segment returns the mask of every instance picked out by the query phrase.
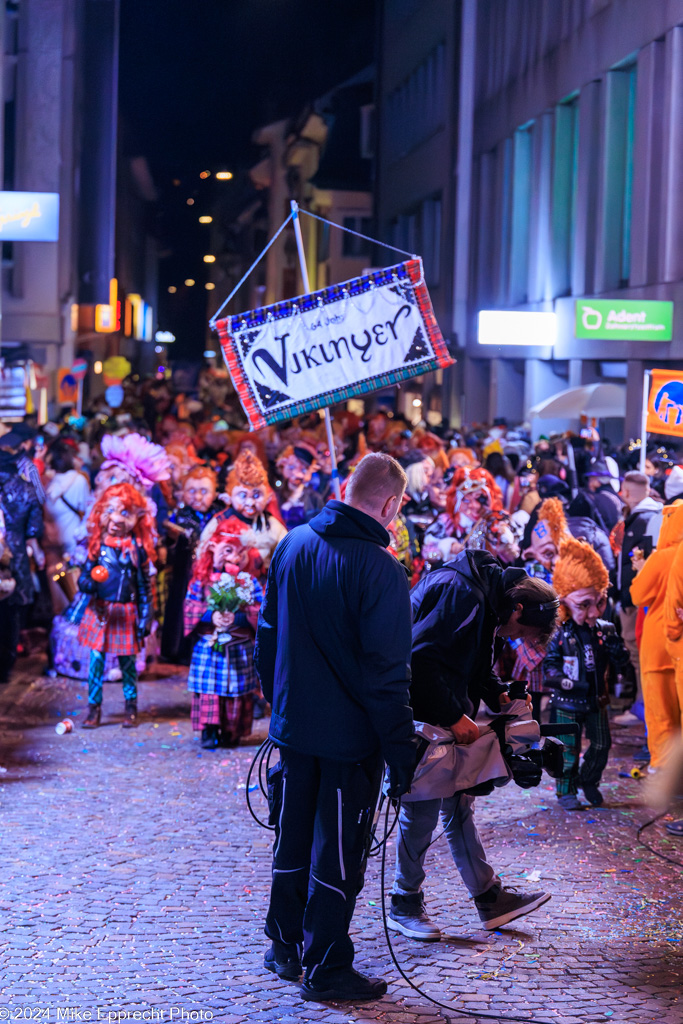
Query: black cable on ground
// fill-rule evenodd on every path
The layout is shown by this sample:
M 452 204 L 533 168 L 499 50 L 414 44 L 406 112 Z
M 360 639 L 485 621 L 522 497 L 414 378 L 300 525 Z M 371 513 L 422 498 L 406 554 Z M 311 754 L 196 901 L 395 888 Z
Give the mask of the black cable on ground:
M 664 811 L 642 825 L 637 830 L 637 841 L 646 849 L 664 861 L 683 869 L 683 862 L 676 860 L 657 850 L 642 839 L 642 834 L 645 830 L 653 825 L 663 817 L 669 811 Z
M 427 993 L 410 979 L 399 963 L 393 948 L 387 922 L 385 887 L 386 863 L 386 843 L 389 837 L 389 814 L 391 803 L 388 801 L 385 813 L 384 835 L 381 865 L 381 897 L 383 922 L 385 937 L 391 958 L 400 975 L 414 991 L 434 1005 L 449 1012 L 472 1019 L 492 1020 L 500 1023 L 510 1021 L 525 1024 L 554 1024 L 552 1022 L 531 1016 L 523 1017 L 486 1013 L 479 1011 L 467 1011 L 439 1001 Z M 396 810 L 396 821 L 400 810 L 400 803 Z
M 271 755 L 274 744 L 270 738 L 266 738 L 257 751 L 251 763 L 246 780 L 246 800 L 248 809 L 250 814 L 256 823 L 263 828 L 269 830 L 274 831 L 275 827 L 266 822 L 262 821 L 255 812 L 252 806 L 250 794 L 250 785 L 254 771 L 258 764 L 258 785 L 263 795 L 267 798 L 267 780 L 265 786 L 263 781 L 264 765 L 265 764 L 266 779 Z

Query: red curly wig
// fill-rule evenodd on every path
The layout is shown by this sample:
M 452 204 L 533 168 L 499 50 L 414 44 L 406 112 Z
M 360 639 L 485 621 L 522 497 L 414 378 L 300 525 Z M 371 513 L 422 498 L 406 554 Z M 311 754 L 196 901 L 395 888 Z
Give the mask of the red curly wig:
M 460 466 L 456 469 L 446 495 L 446 511 L 452 519 L 455 514 L 456 497 L 459 491 L 464 490 L 474 491 L 481 490 L 487 491 L 489 496 L 489 508 L 493 511 L 500 511 L 503 506 L 502 493 L 491 474 L 482 467 L 473 468 Z
M 92 559 L 97 559 L 103 539 L 103 530 L 100 520 L 112 498 L 119 498 L 123 500 L 125 509 L 141 513 L 132 534 L 138 545 L 143 548 L 152 562 L 156 559 L 156 551 L 154 543 L 155 528 L 146 499 L 135 487 L 128 483 L 114 484 L 106 489 L 93 507 L 88 519 L 90 537 L 88 545 L 88 556 Z
M 194 563 L 192 574 L 192 581 L 197 581 L 203 584 L 208 583 L 214 570 L 214 548 L 219 542 L 234 541 L 241 546 L 241 533 L 247 529 L 246 524 L 243 531 L 238 528 L 233 516 L 218 522 L 215 530 L 207 544 L 203 545 L 204 549 Z

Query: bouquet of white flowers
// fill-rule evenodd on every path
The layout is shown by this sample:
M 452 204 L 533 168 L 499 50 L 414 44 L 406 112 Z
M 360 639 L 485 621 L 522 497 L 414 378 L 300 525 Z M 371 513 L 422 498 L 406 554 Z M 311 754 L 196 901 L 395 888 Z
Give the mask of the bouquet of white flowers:
M 210 586 L 207 603 L 210 611 L 222 614 L 229 612 L 234 614 L 252 603 L 254 596 L 254 587 L 253 580 L 249 573 L 241 571 L 236 567 L 230 566 L 222 573 L 218 580 Z M 222 651 L 231 638 L 231 634 L 217 630 L 214 634 L 214 650 Z

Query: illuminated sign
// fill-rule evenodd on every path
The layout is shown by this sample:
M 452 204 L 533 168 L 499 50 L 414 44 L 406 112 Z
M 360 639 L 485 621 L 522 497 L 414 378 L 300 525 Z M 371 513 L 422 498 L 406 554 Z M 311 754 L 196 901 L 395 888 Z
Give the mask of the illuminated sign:
M 59 193 L 0 191 L 0 241 L 57 241 L 59 224 Z
M 673 302 L 667 301 L 609 300 L 576 300 L 576 337 L 617 340 L 670 341 L 673 335 Z
M 175 336 L 172 332 L 168 331 L 158 330 L 155 335 L 155 339 L 157 343 L 164 344 L 171 343 L 176 340 Z
M 549 312 L 492 310 L 483 310 L 478 313 L 478 341 L 482 345 L 551 346 L 555 345 L 557 329 L 555 313 Z

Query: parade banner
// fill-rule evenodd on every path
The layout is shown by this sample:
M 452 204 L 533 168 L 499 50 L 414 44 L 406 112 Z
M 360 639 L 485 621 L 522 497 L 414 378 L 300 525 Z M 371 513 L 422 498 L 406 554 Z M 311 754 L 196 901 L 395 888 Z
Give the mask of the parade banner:
M 650 370 L 651 382 L 648 403 L 646 429 L 648 433 L 662 434 L 683 437 L 683 376 L 680 372 L 658 369 Z
M 252 429 L 280 422 L 453 364 L 434 316 L 419 258 L 404 263 L 267 307 L 217 320 L 215 324 L 230 374 Z

